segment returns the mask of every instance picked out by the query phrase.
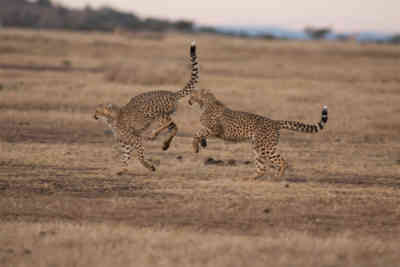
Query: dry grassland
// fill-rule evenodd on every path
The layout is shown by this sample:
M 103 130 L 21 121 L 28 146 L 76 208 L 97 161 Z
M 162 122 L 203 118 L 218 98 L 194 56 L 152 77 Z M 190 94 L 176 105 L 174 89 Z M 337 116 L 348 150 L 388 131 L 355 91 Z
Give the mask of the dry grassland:
M 0 29 L 0 266 L 400 266 L 400 128 L 400 47 L 318 42 L 290 42 L 235 39 L 203 35 L 198 36 L 173 34 L 152 38 L 142 35 L 119 35 Z M 200 110 L 182 101 L 175 118 L 180 131 L 167 153 L 161 150 L 162 138 L 145 144 L 147 156 L 160 163 L 156 173 L 150 173 L 135 161 L 131 161 L 129 175 L 114 176 L 118 167 L 112 137 L 104 125 L 92 119 L 95 105 L 108 102 L 123 105 L 134 95 L 153 89 L 178 90 L 189 77 L 188 48 L 192 39 L 196 39 L 201 67 L 199 86 L 213 90 L 218 98 L 233 108 L 261 114 L 271 118 L 318 122 L 322 104 L 329 106 L 329 119 L 326 130 L 315 136 L 282 131 L 280 150 L 289 163 L 289 169 L 283 178 L 267 177 L 261 181 L 246 180 L 255 170 L 251 148 L 246 144 L 232 144 L 210 138 L 208 148 L 195 155 L 191 149 L 191 137 L 198 127 Z M 220 165 L 204 165 L 207 157 L 225 161 Z

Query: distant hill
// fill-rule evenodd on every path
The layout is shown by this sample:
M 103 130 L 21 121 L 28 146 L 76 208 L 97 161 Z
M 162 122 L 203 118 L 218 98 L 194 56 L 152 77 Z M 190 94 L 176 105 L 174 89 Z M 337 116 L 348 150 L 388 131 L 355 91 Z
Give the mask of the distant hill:
M 183 31 L 190 32 L 194 30 L 194 23 L 186 20 L 170 21 L 165 19 L 151 18 L 141 18 L 133 13 L 119 11 L 110 7 L 104 7 L 97 9 L 93 9 L 89 7 L 82 9 L 72 9 L 59 5 L 55 5 L 49 0 L 39 0 L 35 1 L 19 0 L 0 0 L 0 25 L 7 27 L 49 28 L 57 29 L 84 30 L 111 31 L 122 28 L 126 30 L 137 31 L 158 31 L 160 32 L 170 30 Z
M 311 38 L 302 30 L 290 30 L 282 27 L 274 26 L 242 26 L 232 25 L 230 26 L 222 26 L 216 27 L 217 31 L 232 35 L 247 35 L 251 37 L 263 36 L 267 35 L 271 35 L 279 39 L 289 39 L 308 40 Z M 377 42 L 382 41 L 382 42 L 390 40 L 392 36 L 387 34 L 372 32 L 360 32 L 356 34 L 354 33 L 340 33 L 332 32 L 326 35 L 326 39 L 332 40 L 336 39 L 340 39 L 344 36 L 355 36 L 355 39 L 360 42 L 364 42 L 373 41 Z

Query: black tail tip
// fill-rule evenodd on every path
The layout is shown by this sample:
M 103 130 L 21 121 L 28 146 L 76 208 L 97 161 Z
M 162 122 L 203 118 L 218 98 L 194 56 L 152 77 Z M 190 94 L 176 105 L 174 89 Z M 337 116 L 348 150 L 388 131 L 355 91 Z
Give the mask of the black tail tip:
M 196 42 L 194 41 L 192 41 L 190 48 L 190 53 L 192 57 L 195 56 L 196 56 Z
M 325 104 L 322 109 L 322 120 L 325 124 L 327 122 L 328 118 L 328 108 Z

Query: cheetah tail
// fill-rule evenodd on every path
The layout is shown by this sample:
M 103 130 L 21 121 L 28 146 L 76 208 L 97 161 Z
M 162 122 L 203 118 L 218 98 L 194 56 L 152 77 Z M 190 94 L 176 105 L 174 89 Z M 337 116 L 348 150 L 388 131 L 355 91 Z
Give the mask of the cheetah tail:
M 301 122 L 295 121 L 279 121 L 279 125 L 281 129 L 285 129 L 302 132 L 309 133 L 316 133 L 323 129 L 328 120 L 328 110 L 327 106 L 323 106 L 323 108 L 321 114 L 321 121 L 315 124 L 306 124 Z
M 190 49 L 191 64 L 192 66 L 191 74 L 191 78 L 185 86 L 185 87 L 177 92 L 176 93 L 177 98 L 179 99 L 184 97 L 190 94 L 195 87 L 195 85 L 199 80 L 199 65 L 197 61 L 196 49 L 196 45 L 194 40 L 191 44 Z

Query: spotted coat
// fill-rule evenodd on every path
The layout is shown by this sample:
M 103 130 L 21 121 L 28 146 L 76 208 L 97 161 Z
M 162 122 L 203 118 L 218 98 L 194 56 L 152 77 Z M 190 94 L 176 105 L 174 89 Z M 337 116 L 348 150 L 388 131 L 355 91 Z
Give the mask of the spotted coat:
M 265 174 L 267 161 L 271 164 L 271 167 L 277 170 L 279 176 L 283 175 L 287 165 L 286 161 L 277 153 L 276 148 L 278 144 L 280 135 L 280 129 L 285 129 L 309 133 L 315 133 L 322 129 L 327 122 L 328 116 L 327 107 L 323 106 L 320 123 L 314 124 L 307 124 L 296 121 L 274 120 L 255 114 L 230 109 L 217 99 L 211 91 L 204 89 L 194 91 L 189 100 L 189 104 L 198 103 L 203 111 L 200 118 L 202 126 L 196 133 L 192 143 L 194 152 L 199 152 L 199 143 L 204 147 L 208 146 L 206 140 L 210 135 L 224 140 L 238 142 L 250 142 L 253 148 L 257 170 L 253 178 L 257 178 L 261 177 Z

